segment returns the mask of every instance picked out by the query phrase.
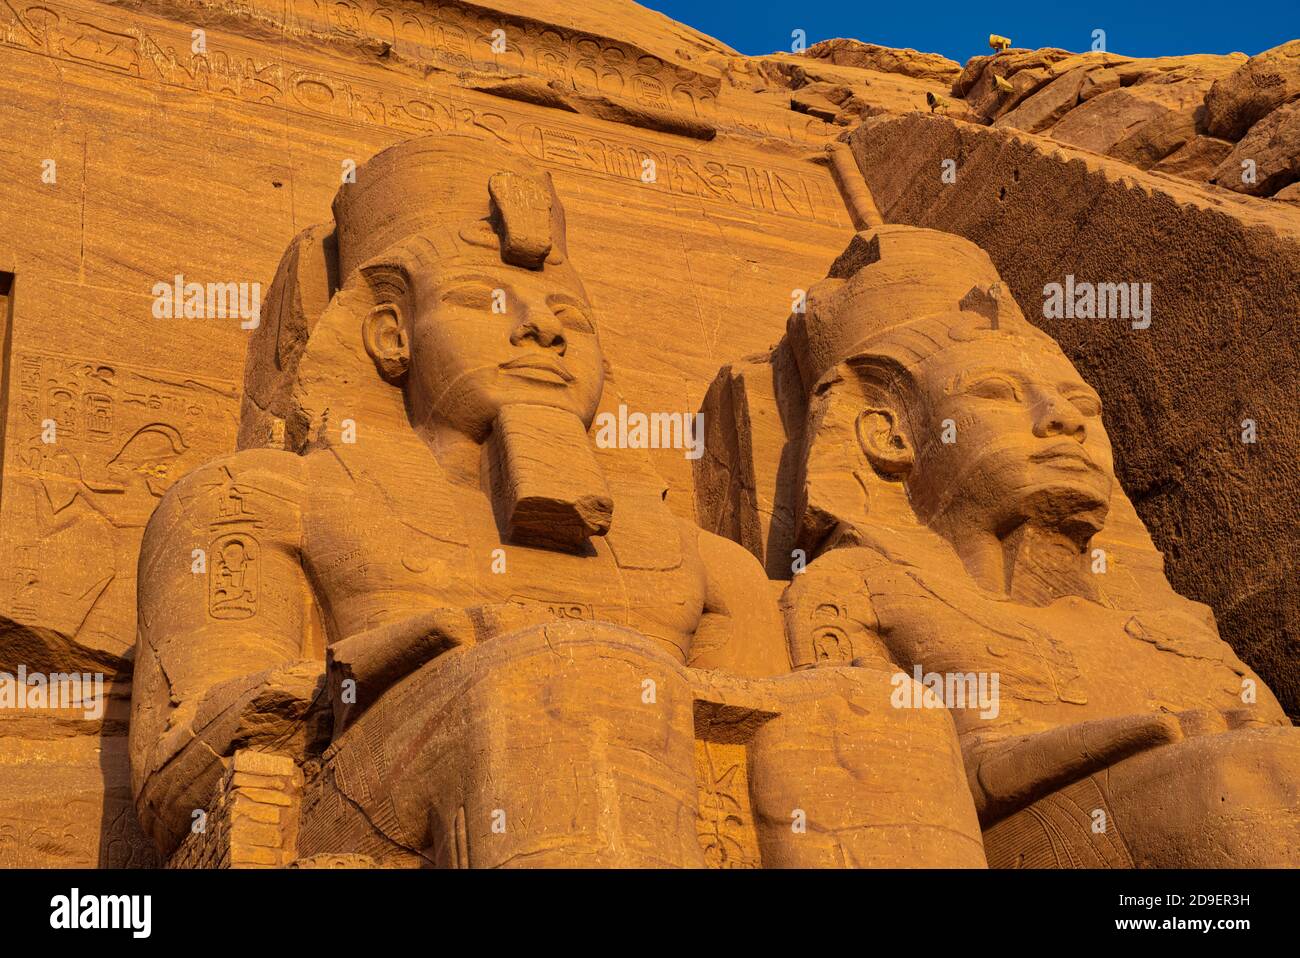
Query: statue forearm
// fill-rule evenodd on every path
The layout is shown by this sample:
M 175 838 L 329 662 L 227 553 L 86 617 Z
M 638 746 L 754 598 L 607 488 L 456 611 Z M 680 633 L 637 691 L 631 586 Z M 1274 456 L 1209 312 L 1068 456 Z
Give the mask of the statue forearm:
M 333 733 L 336 737 L 390 688 L 431 660 L 447 652 L 532 626 L 555 622 L 555 616 L 544 606 L 529 606 L 507 602 L 475 606 L 467 609 L 439 608 L 417 613 L 344 638 L 328 646 L 326 667 L 329 699 L 333 714 Z
M 1186 734 L 1178 716 L 1171 714 L 1147 714 L 1092 720 L 1005 740 L 977 751 L 968 747 L 966 759 L 968 778 L 981 821 L 987 825 L 1060 788 L 1143 751 L 1180 740 Z
M 993 744 L 969 743 L 965 749 L 968 778 L 981 820 L 986 825 L 1028 805 L 1050 793 L 1141 752 L 1190 738 L 1250 727 L 1289 725 L 1284 716 L 1280 720 L 1246 709 L 1223 712 L 1205 709 L 1177 713 L 1141 714 L 1087 721 L 1003 740 Z
M 478 631 L 470 612 L 453 609 L 438 609 L 386 624 L 340 640 L 327 648 L 327 679 L 332 708 L 334 734 L 340 733 L 357 718 L 389 688 L 427 662 L 449 650 L 475 641 Z
M 328 742 L 329 714 L 325 707 L 323 664 L 318 662 L 302 661 L 236 678 L 209 688 L 191 708 L 178 707 L 149 752 L 149 768 L 144 772 L 138 797 L 142 823 L 165 854 L 175 849 L 191 826 L 196 811 L 207 809 L 229 759 L 237 749 L 250 748 L 279 752 L 301 758 L 320 750 Z

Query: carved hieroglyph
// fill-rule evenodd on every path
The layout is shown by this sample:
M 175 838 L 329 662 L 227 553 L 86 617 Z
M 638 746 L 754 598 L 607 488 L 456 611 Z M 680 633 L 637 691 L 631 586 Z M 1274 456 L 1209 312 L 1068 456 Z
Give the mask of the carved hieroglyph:
M 774 595 L 758 563 L 739 546 L 671 515 L 660 482 L 637 450 L 600 448 L 588 434 L 598 411 L 616 406 L 615 373 L 603 362 L 596 315 L 566 251 L 564 209 L 547 175 L 480 139 L 451 135 L 410 140 L 373 157 L 336 196 L 333 226 L 307 230 L 287 253 L 250 352 L 243 451 L 195 470 L 169 491 L 150 523 L 140 557 L 140 621 L 131 728 L 132 777 L 142 824 L 165 855 L 174 852 L 198 810 L 210 807 L 236 751 L 250 748 L 291 754 L 308 768 L 296 845 L 301 856 L 361 856 L 380 864 L 480 867 L 508 865 L 775 866 L 984 865 L 978 826 L 951 720 L 944 710 L 892 710 L 890 672 L 844 666 L 793 674 Z M 207 549 L 206 575 L 194 575 L 188 556 Z
M 961 237 L 916 227 L 884 225 L 859 233 L 789 324 L 786 338 L 765 362 L 778 391 L 760 395 L 763 378 L 750 369 L 718 382 L 706 411 L 731 403 L 733 416 L 760 421 L 765 404 L 782 405 L 793 434 L 757 429 L 713 439 L 719 458 L 753 475 L 793 450 L 791 477 L 765 511 L 749 501 L 750 549 L 759 555 L 769 541 L 791 544 L 812 561 L 782 598 L 795 668 L 854 662 L 920 677 L 937 696 L 899 697 L 900 708 L 946 706 L 953 715 L 990 866 L 1117 867 L 1295 866 L 1300 850 L 1300 739 L 1270 691 L 1218 636 L 1211 610 L 1174 593 L 1163 575 L 1161 559 L 1116 480 L 1100 402 L 1050 338 L 1027 323 L 985 253 Z M 722 498 L 700 504 L 716 511 Z
M 233 385 L 122 364 L 94 362 L 51 353 L 27 351 L 15 355 L 9 429 L 15 456 L 5 465 L 9 482 L 3 516 L 7 537 L 4 594 L 14 619 L 44 623 L 69 641 L 75 636 L 87 663 L 98 653 L 122 655 L 130 646 L 116 627 L 124 609 L 128 616 L 134 600 L 135 556 L 141 532 L 159 499 L 179 476 L 200 465 L 219 449 L 212 426 L 235 404 Z M 75 564 L 60 560 L 69 553 L 79 556 Z

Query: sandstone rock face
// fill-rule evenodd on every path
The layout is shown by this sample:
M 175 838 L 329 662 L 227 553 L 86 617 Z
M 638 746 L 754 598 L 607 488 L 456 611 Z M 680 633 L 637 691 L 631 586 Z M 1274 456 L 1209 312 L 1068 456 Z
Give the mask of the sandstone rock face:
M 1233 73 L 1216 81 L 1206 98 L 1207 114 L 1207 131 L 1212 135 L 1232 140 L 1240 139 L 1254 125 L 1280 106 L 1300 97 L 1300 40 L 1293 40 L 1251 58 Z
M 1210 181 L 1239 192 L 1260 196 L 1269 196 L 1300 179 L 1300 102 L 1293 101 L 1272 111 L 1255 124 L 1214 171 Z
M 1241 54 L 1128 60 L 1104 54 L 1069 55 L 1057 50 L 1019 51 L 994 58 L 974 58 L 953 88 L 963 90 L 975 113 L 996 126 L 1043 134 L 1067 145 L 1116 158 L 1141 169 L 1149 169 L 1196 183 L 1212 183 L 1255 196 L 1270 196 L 1292 181 L 1300 145 L 1295 133 L 1291 106 L 1300 89 L 1294 82 L 1295 47 L 1292 42 L 1245 61 Z M 1011 93 L 998 93 L 992 78 L 1005 77 L 1012 87 Z M 1255 163 L 1249 175 L 1242 177 L 1245 160 Z
M 1210 179 L 1222 161 L 1232 149 L 1232 144 L 1226 141 L 1199 134 L 1149 168 L 1156 172 L 1166 173 L 1193 182 L 1204 182 Z
M 1181 149 L 1196 138 L 1200 120 L 1205 108 L 1199 104 L 1168 111 L 1149 122 L 1141 124 L 1138 128 L 1112 145 L 1107 152 L 1110 156 L 1131 164 L 1140 169 L 1148 169 Z
M 1184 105 L 1178 95 L 1172 102 L 1164 99 L 1160 93 L 1150 96 L 1128 89 L 1118 89 L 1096 96 L 1068 113 L 1048 131 L 1048 135 L 1061 142 L 1097 153 L 1107 154 L 1121 142 L 1130 141 L 1151 125 L 1158 121 L 1164 124 L 1166 116 Z
M 947 81 L 928 76 L 915 76 L 887 61 L 878 66 L 878 60 L 858 58 L 810 57 L 811 48 L 802 55 L 778 54 L 743 62 L 743 69 L 755 75 L 749 90 L 768 97 L 787 89 L 790 108 L 842 125 L 855 121 L 862 116 L 883 112 L 899 113 L 927 109 L 927 94 L 940 95 L 946 93 Z M 739 77 L 742 64 L 737 60 L 731 69 Z
M 848 39 L 833 39 L 812 44 L 803 54 L 809 58 L 826 60 L 835 65 L 856 67 L 883 73 L 896 73 L 917 79 L 951 83 L 961 72 L 961 65 L 937 54 L 928 54 L 909 49 L 895 49 Z
M 1080 102 L 1084 85 L 1094 74 L 1084 67 L 1078 67 L 1050 81 L 1040 89 L 1020 101 L 1015 107 L 1002 113 L 994 122 L 994 126 L 1015 128 L 1030 132 L 1039 132 L 1054 125 Z
M 1234 142 L 1246 132 L 1215 121 L 1216 109 L 1223 113 L 1226 91 L 1250 72 L 1250 64 L 1242 54 L 1134 59 L 1103 53 L 1072 54 L 1061 49 L 1011 50 L 993 56 L 972 58 L 953 85 L 953 93 L 962 97 L 976 119 L 1002 127 L 1043 134 L 1066 145 L 1119 159 L 1140 169 L 1151 169 L 1194 182 L 1209 183 Z M 1268 162 L 1281 170 L 1298 151 L 1290 134 L 1276 135 L 1279 117 L 1261 132 L 1249 149 L 1260 150 L 1259 140 L 1268 140 Z M 1250 190 L 1255 195 L 1269 195 L 1276 176 Z M 1212 106 L 1211 90 L 1220 90 Z M 1274 66 L 1284 61 L 1272 56 Z M 1269 89 L 1276 93 L 1277 81 Z
M 1295 745 L 1282 711 L 1300 715 L 1292 635 L 1300 618 L 1295 582 L 1293 318 L 1299 314 L 1292 43 L 1260 56 L 1136 58 L 1048 49 L 953 61 L 850 39 L 754 58 L 631 2 L 250 0 L 23 0 L 0 8 L 6 146 L 0 165 L 0 867 L 945 866 L 1211 863 L 1210 831 L 1235 864 L 1293 864 Z M 1089 483 L 1062 482 L 1000 546 L 1001 580 L 970 547 L 982 498 L 948 518 L 925 508 L 944 488 L 897 451 L 921 442 L 895 425 L 946 403 L 1048 475 L 1089 470 Z M 1128 331 L 1041 316 L 1042 287 L 1066 276 L 1152 280 L 1152 326 Z M 1047 464 L 1019 397 L 948 390 L 957 373 L 1010 356 L 1011 393 L 1053 376 L 1051 435 L 1085 443 L 1092 467 Z M 985 653 L 1011 660 L 1004 700 L 955 704 L 914 674 L 1000 675 Z M 1088 806 L 1134 822 L 1122 842 L 1096 842 L 1069 811 Z M 1157 823 L 1141 809 L 1155 783 L 1179 813 Z M 991 621 L 989 641 L 930 650 L 926 635 L 972 636 Z M 1231 821 L 1208 800 L 1207 780 L 1232 786 Z M 1113 576 L 1095 583 L 1093 545 L 1111 558 Z M 1248 191 L 1230 181 L 1248 158 L 1259 175 Z M 912 571 L 944 598 L 914 602 Z M 871 378 L 902 356 L 910 380 Z M 918 351 L 916 332 L 957 351 Z M 1236 443 L 1249 418 L 1264 441 Z
M 1274 195 L 1275 200 L 1294 203 L 1300 202 L 1300 184 L 1293 184 L 1284 188 Z

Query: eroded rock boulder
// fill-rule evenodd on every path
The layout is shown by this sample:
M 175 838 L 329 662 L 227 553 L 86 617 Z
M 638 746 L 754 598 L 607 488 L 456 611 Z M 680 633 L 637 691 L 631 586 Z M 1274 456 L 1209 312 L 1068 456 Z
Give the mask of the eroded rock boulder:
M 824 60 L 836 65 L 856 67 L 883 73 L 894 73 L 918 79 L 951 82 L 963 71 L 959 64 L 938 54 L 924 53 L 911 49 L 896 49 L 851 39 L 837 38 L 816 43 L 806 49 L 802 55 L 812 59 Z
M 1300 178 L 1300 99 L 1275 110 L 1254 125 L 1214 171 L 1212 181 L 1235 191 L 1257 196 L 1269 196 Z
M 1293 40 L 1251 58 L 1230 75 L 1215 82 L 1206 99 L 1208 132 L 1217 137 L 1233 140 L 1243 137 L 1251 127 L 1279 106 L 1300 97 L 1300 40 Z

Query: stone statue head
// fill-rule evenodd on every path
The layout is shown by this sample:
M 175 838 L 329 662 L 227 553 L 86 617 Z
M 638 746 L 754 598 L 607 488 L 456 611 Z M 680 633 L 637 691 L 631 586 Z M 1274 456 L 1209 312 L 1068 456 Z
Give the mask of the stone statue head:
M 404 390 L 411 419 L 417 424 L 437 421 L 481 442 L 501 409 L 517 403 L 566 411 L 589 426 L 603 387 L 603 364 L 591 304 L 566 254 L 564 213 L 549 178 L 518 157 L 488 149 L 480 139 L 450 134 L 412 139 L 385 150 L 356 170 L 356 181 L 342 185 L 333 203 L 340 286 L 365 285 L 373 292 L 374 304 L 361 321 L 364 346 L 381 377 Z
M 1086 538 L 1103 527 L 1114 482 L 1112 450 L 1101 420 L 1100 400 L 1052 340 L 1022 321 L 1009 319 L 993 327 L 989 318 L 974 312 L 955 311 L 900 325 L 865 346 L 846 363 L 862 390 L 863 403 L 855 422 L 856 440 L 874 471 L 902 481 L 918 518 L 941 531 L 973 526 L 999 538 L 1030 520 Z
M 1115 484 L 1112 450 L 1101 420 L 1100 400 L 1053 341 L 1026 321 L 983 250 L 955 235 L 902 226 L 888 226 L 860 234 L 824 280 L 810 291 L 808 313 L 792 317 L 788 333 L 801 374 L 812 396 L 806 440 L 811 447 L 840 421 L 838 443 L 852 443 L 866 487 L 901 486 L 915 518 L 951 541 L 974 535 L 1002 539 L 1027 523 L 1059 532 L 1080 546 L 1104 527 Z M 810 476 L 819 465 L 813 450 Z
M 601 352 L 592 306 L 568 255 L 564 211 L 548 175 L 489 139 L 458 134 L 435 134 L 394 145 L 359 167 L 333 200 L 333 221 L 301 231 L 283 255 L 247 352 L 238 447 L 280 447 L 303 455 L 329 448 L 353 476 L 414 515 L 431 513 L 430 501 L 447 497 L 446 482 L 478 488 L 490 496 L 504 541 L 581 553 L 610 529 L 614 502 L 604 474 L 607 464 L 638 490 L 662 483 L 646 463 L 595 447 L 588 432 L 598 410 L 618 399 Z

